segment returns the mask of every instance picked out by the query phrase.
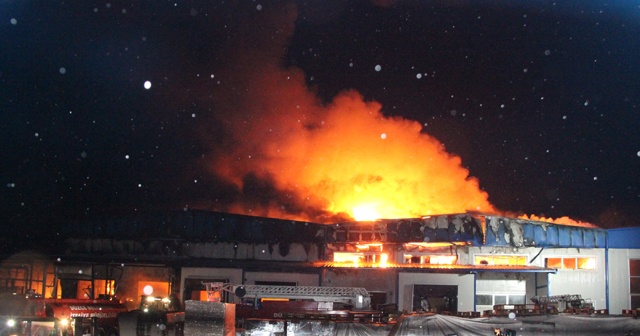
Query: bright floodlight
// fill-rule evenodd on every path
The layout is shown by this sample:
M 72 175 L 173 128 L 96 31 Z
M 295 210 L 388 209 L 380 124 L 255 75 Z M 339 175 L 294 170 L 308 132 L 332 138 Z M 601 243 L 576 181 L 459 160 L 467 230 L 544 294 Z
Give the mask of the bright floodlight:
M 151 295 L 153 292 L 153 287 L 150 285 L 146 285 L 143 289 L 143 293 L 146 295 Z

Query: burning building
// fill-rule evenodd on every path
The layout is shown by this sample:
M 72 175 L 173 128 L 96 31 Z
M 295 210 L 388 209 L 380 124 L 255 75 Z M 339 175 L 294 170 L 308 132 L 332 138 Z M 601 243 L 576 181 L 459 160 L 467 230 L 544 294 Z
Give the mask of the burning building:
M 545 222 L 477 213 L 448 214 L 411 218 L 325 224 L 192 210 L 98 222 L 70 224 L 67 229 L 74 233 L 55 263 L 87 262 L 117 266 L 119 276 L 116 283 L 106 282 L 119 298 L 133 306 L 138 305 L 140 296 L 150 286 L 160 295 L 176 294 L 183 300 L 207 300 L 205 283 L 217 282 L 243 285 L 276 285 L 332 287 L 363 287 L 370 292 L 372 306 L 395 305 L 399 311 L 482 312 L 498 305 L 527 304 L 532 298 L 571 294 L 579 295 L 598 310 L 607 310 L 614 314 L 639 307 L 637 284 L 640 244 L 632 239 L 627 229 L 606 230 L 592 227 L 559 225 Z M 3 269 L 3 283 L 12 284 L 14 289 L 32 290 L 46 295 L 46 281 L 23 283 L 17 276 L 27 265 L 6 265 Z M 31 274 L 43 273 L 33 268 Z

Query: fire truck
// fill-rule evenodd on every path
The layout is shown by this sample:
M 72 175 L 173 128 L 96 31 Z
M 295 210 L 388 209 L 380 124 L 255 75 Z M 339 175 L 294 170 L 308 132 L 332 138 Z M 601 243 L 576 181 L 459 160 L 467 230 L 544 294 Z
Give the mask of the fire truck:
M 57 335 L 61 335 L 60 324 L 58 320 L 54 318 L 40 317 L 35 316 L 32 303 L 24 295 L 10 294 L 5 293 L 0 295 L 0 336 L 19 335 L 31 335 L 38 336 L 47 335 L 52 336 Z
M 37 295 L 27 295 L 34 307 L 34 314 L 39 317 L 52 317 L 61 321 L 63 335 L 88 335 L 115 336 L 119 335 L 118 320 L 118 315 L 129 310 L 113 296 L 115 280 L 105 276 L 104 279 L 96 279 L 95 275 L 101 273 L 91 265 L 77 264 L 79 265 L 58 265 L 55 270 L 51 297 L 47 298 Z
M 35 326 L 45 326 L 44 322 L 54 322 L 55 330 L 59 330 L 62 335 L 88 335 L 115 336 L 119 335 L 118 320 L 118 315 L 127 311 L 126 307 L 113 298 L 115 280 L 109 280 L 109 276 L 102 276 L 103 270 L 94 269 L 93 265 L 87 264 L 64 265 L 56 264 L 41 282 L 47 285 L 43 289 L 44 294 L 37 293 L 29 286 L 26 293 L 15 292 L 10 294 L 12 299 L 4 298 L 0 301 L 0 318 L 9 322 L 33 325 L 26 329 L 15 325 L 11 334 L 23 334 L 28 335 L 51 334 L 52 328 L 44 329 Z M 53 275 L 52 281 L 45 281 L 47 275 Z M 18 312 L 11 312 L 17 308 Z

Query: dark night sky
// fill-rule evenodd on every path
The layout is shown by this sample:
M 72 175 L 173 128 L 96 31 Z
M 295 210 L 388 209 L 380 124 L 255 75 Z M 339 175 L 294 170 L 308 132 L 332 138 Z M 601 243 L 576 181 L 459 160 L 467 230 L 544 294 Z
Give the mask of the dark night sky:
M 607 227 L 640 225 L 640 62 L 640 5 L 626 1 L 373 1 L 79 1 L 6 1 L 0 6 L 0 102 L 2 158 L 0 166 L 2 224 L 24 234 L 33 223 L 54 235 L 62 222 L 148 210 L 202 206 L 225 211 L 235 202 L 264 202 L 264 198 L 277 198 L 278 191 L 263 180 L 250 190 L 240 189 L 211 170 L 210 166 L 236 142 L 245 141 L 230 120 L 243 119 L 245 94 L 260 85 L 270 86 L 270 66 L 302 75 L 308 93 L 326 105 L 340 92 L 351 89 L 382 105 L 382 114 L 417 121 L 451 153 L 456 155 L 489 195 L 489 201 L 500 209 L 554 217 L 565 216 Z M 248 72 L 260 80 L 248 80 Z

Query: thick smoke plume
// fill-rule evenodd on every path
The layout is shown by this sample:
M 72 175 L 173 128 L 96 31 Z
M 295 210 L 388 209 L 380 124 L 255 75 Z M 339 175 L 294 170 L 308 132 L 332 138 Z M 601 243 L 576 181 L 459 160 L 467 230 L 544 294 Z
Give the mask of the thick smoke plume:
M 282 66 L 282 60 L 295 27 L 296 9 L 290 5 L 283 8 L 267 8 L 246 17 L 236 28 L 237 33 L 229 42 L 228 61 L 220 71 L 220 84 L 212 96 L 220 142 L 214 150 L 214 159 L 208 163 L 211 172 L 236 187 L 238 194 L 224 210 L 239 213 L 273 217 L 329 222 L 348 219 L 415 217 L 430 214 L 463 212 L 467 210 L 490 212 L 494 209 L 477 182 L 461 164 L 460 158 L 447 152 L 439 141 L 422 132 L 420 123 L 398 117 L 385 117 L 381 112 L 381 105 L 374 101 L 365 101 L 357 91 L 347 91 L 336 96 L 330 104 L 323 105 L 306 84 L 304 75 L 300 69 Z

